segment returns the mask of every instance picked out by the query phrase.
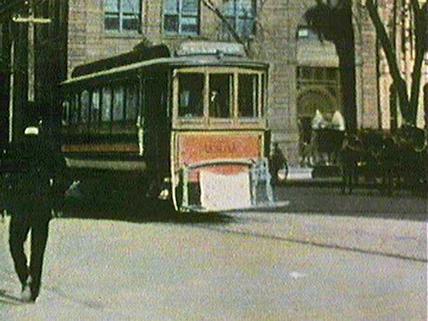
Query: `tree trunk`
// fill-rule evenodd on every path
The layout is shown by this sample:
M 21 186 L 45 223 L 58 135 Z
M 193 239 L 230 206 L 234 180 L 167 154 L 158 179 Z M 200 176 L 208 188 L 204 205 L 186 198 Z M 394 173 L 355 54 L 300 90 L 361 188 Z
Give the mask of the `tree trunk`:
M 349 132 L 355 132 L 357 128 L 356 109 L 356 91 L 355 52 L 353 39 L 351 42 L 343 40 L 336 44 L 336 50 L 339 57 L 339 64 L 340 80 L 343 110 L 346 122 L 346 127 Z
M 335 31 L 335 35 L 333 39 L 339 59 L 339 65 L 341 90 L 343 109 L 345 115 L 347 131 L 351 132 L 355 132 L 357 128 L 357 120 L 356 113 L 357 109 L 356 102 L 356 76 L 355 53 L 355 42 L 353 24 L 352 0 L 343 0 L 341 6 L 334 10 L 334 15 L 337 20 L 336 22 L 339 29 Z
M 409 105 L 412 124 L 416 125 L 417 121 L 417 117 L 419 105 L 419 98 L 421 85 L 422 71 L 422 66 L 424 58 L 425 50 L 425 40 L 426 32 L 428 25 L 425 11 L 427 7 L 427 3 L 423 7 L 419 7 L 417 0 L 412 0 L 412 5 L 414 13 L 414 17 L 415 51 L 415 56 L 413 69 L 412 74 L 412 80 L 410 101 Z

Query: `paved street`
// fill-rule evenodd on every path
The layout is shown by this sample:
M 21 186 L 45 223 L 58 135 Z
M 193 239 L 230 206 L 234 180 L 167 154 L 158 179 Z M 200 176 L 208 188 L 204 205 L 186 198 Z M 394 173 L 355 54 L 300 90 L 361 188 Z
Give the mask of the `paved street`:
M 159 215 L 152 210 L 95 210 L 70 208 L 61 219 L 53 219 L 46 256 L 44 282 L 40 298 L 35 305 L 23 304 L 14 298 L 19 296 L 19 285 L 15 276 L 7 249 L 7 222 L 0 224 L 2 239 L 0 254 L 0 320 L 12 321 L 19 320 L 218 320 L 371 320 L 426 320 L 427 281 L 426 272 L 426 200 L 404 193 L 393 198 L 379 196 L 375 191 L 360 190 L 353 196 L 342 196 L 332 188 L 294 187 L 285 186 L 277 189 L 278 200 L 290 200 L 290 206 L 273 210 L 226 213 L 221 215 L 179 216 L 166 213 Z

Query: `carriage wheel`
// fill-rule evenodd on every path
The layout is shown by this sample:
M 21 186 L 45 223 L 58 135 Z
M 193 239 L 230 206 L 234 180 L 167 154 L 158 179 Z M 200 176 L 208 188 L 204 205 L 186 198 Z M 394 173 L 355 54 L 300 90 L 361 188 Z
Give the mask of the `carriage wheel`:
M 279 184 L 283 183 L 287 180 L 289 172 L 289 168 L 287 163 L 285 161 L 284 163 L 274 174 L 273 172 L 272 183 L 275 184 Z

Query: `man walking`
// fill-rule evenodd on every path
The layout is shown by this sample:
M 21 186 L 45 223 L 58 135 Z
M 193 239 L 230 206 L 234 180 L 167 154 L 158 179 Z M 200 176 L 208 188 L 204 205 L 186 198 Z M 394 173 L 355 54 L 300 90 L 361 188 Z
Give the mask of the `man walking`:
M 24 139 L 10 151 L 14 154 L 15 170 L 7 175 L 6 184 L 6 209 L 11 215 L 9 234 L 9 246 L 15 269 L 22 286 L 21 300 L 28 302 L 33 302 L 37 299 L 40 290 L 43 260 L 47 242 L 52 209 L 59 206 L 64 189 L 64 180 L 59 179 L 65 170 L 65 160 L 59 153 L 55 153 L 41 136 L 37 127 L 28 127 L 25 131 Z M 31 229 L 31 252 L 29 264 L 24 249 L 24 244 Z

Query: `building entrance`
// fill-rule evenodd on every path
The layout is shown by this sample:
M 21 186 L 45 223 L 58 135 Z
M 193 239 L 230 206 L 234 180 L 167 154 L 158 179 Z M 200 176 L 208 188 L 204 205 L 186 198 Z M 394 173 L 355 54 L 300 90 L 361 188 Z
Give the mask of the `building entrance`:
M 297 73 L 298 77 L 297 88 L 298 92 L 297 107 L 297 113 L 299 129 L 299 147 L 300 165 L 305 166 L 314 165 L 316 156 L 316 142 L 314 141 L 315 135 L 314 130 L 326 127 L 330 127 L 335 113 L 337 111 L 341 112 L 339 74 L 338 68 L 299 66 Z

